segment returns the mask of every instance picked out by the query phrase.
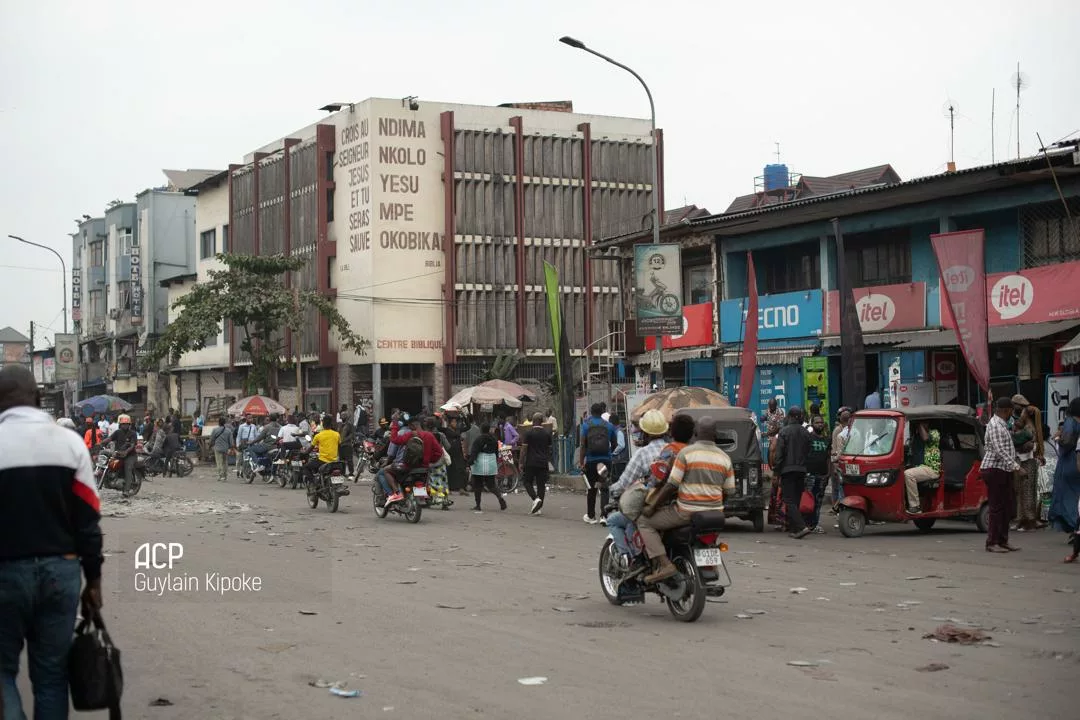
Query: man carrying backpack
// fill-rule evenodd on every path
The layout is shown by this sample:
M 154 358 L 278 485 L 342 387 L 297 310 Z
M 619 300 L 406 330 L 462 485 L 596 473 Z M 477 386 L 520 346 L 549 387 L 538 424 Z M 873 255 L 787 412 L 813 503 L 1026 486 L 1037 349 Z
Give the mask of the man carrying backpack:
M 604 404 L 596 403 L 591 406 L 590 415 L 582 424 L 579 433 L 578 465 L 584 472 L 587 494 L 587 512 L 583 519 L 587 524 L 597 524 L 596 507 L 597 494 L 599 490 L 602 508 L 607 506 L 611 479 L 612 452 L 617 442 L 617 430 L 611 423 L 603 419 Z

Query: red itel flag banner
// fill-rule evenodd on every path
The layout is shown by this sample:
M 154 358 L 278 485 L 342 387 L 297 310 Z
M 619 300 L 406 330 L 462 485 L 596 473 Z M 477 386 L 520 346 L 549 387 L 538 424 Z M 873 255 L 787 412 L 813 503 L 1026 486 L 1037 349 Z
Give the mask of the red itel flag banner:
M 741 363 L 740 383 L 737 402 L 738 407 L 749 408 L 756 370 L 756 362 L 758 343 L 758 294 L 756 280 L 756 273 L 751 251 L 748 254 L 748 290 L 747 309 L 743 320 L 744 333 Z
M 948 308 L 965 361 L 972 376 L 983 390 L 989 392 L 989 367 L 986 278 L 984 260 L 984 231 L 979 229 L 957 232 L 931 235 L 931 240 L 939 267 Z

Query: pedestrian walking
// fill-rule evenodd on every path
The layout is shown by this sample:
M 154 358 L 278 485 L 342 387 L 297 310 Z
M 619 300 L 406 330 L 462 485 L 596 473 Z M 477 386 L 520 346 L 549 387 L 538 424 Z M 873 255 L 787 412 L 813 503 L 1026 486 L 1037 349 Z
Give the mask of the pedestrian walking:
M 356 445 L 358 441 L 355 425 L 352 420 L 352 415 L 347 411 L 347 407 L 343 405 L 340 415 L 342 419 L 339 423 L 338 430 L 340 438 L 339 451 L 339 459 L 346 465 L 347 477 L 355 483 L 358 479 L 360 469 L 356 467 Z
M 449 443 L 444 434 L 438 430 L 438 420 L 434 417 L 427 417 L 423 423 L 424 431 L 434 436 L 439 447 L 440 452 L 436 458 L 429 463 L 430 483 L 434 502 L 438 502 L 445 511 L 454 503 L 449 497 L 448 474 L 450 458 L 448 450 Z
M 484 423 L 479 426 L 480 433 L 471 447 L 468 460 L 472 467 L 472 484 L 475 501 L 474 512 L 478 513 L 482 512 L 481 504 L 482 494 L 485 488 L 497 497 L 501 510 L 506 510 L 507 506 L 506 502 L 496 486 L 495 479 L 498 467 L 498 440 L 494 433 L 498 431 L 498 426 L 492 427 L 489 423 Z
M 549 468 L 552 458 L 553 437 L 551 432 L 544 424 L 543 413 L 534 413 L 531 427 L 522 435 L 522 477 L 524 486 L 532 502 L 530 515 L 541 515 L 546 493 L 546 488 L 550 472 Z
M 462 418 L 457 414 L 449 416 L 443 432 L 450 446 L 448 451 L 451 460 L 447 477 L 449 489 L 451 493 L 464 491 L 467 473 L 466 466 L 465 449 L 462 436 Z
M 839 459 L 847 439 L 849 432 L 852 413 L 848 407 L 841 407 L 838 412 L 836 425 L 833 430 L 831 438 L 830 467 L 831 497 L 834 506 L 843 498 L 843 489 L 842 476 L 839 465 Z
M 1048 519 L 1053 528 L 1060 531 L 1070 533 L 1077 531 L 1080 520 L 1078 516 L 1080 504 L 1080 458 L 1078 458 L 1078 439 L 1080 439 L 1080 398 L 1072 398 L 1068 411 L 1069 415 L 1060 431 L 1058 442 L 1058 457 L 1054 478 Z
M 1045 453 L 1040 413 L 1023 395 L 1017 394 L 1011 397 L 1014 412 L 1010 420 L 1014 446 L 1021 466 L 1026 472 L 1022 474 L 1018 473 L 1014 476 L 1017 496 L 1015 514 L 1017 531 L 1024 532 L 1040 527 L 1037 509 L 1038 502 L 1037 487 L 1039 468 Z
M 820 515 L 828 480 L 830 444 L 830 439 L 826 434 L 826 426 L 824 418 L 816 414 L 811 417 L 809 430 L 810 440 L 810 447 L 806 462 L 806 491 L 810 492 L 814 500 L 814 507 L 812 512 L 804 518 L 814 534 L 824 534 L 824 530 L 820 524 Z
M 994 414 L 987 424 L 985 436 L 985 448 L 980 472 L 987 489 L 989 504 L 988 534 L 985 547 L 988 552 L 1005 552 L 1019 550 L 1009 544 L 1009 515 L 1016 502 L 1012 492 L 1012 473 L 1017 471 L 1024 472 L 1017 458 L 1014 443 L 1005 421 L 1013 414 L 1013 405 L 1009 398 L 1002 397 L 996 401 Z
M 798 406 L 789 409 L 787 423 L 780 431 L 775 440 L 778 445 L 776 453 L 777 462 L 774 471 L 779 473 L 781 480 L 781 490 L 791 537 L 795 539 L 802 539 L 812 532 L 805 522 L 800 510 L 800 502 L 806 486 L 807 469 L 806 464 L 810 449 L 810 436 L 802 426 L 803 414 Z
M 39 409 L 40 396 L 34 376 L 22 365 L 9 365 L 0 369 L 0 717 L 26 718 L 17 684 L 20 656 L 25 642 L 33 694 L 34 718 L 49 720 L 69 717 L 68 660 L 82 585 L 80 569 L 86 583 L 81 595 L 83 617 L 89 617 L 101 607 L 102 534 L 100 528 L 100 504 L 89 454 L 79 436 L 53 423 L 51 417 Z
M 226 424 L 226 417 L 223 415 L 219 417 L 218 427 L 213 430 L 210 437 L 210 442 L 214 455 L 219 482 L 227 481 L 227 471 L 228 467 L 227 460 L 228 452 L 234 447 L 234 437 L 232 428 Z
M 609 499 L 610 473 L 612 462 L 612 452 L 616 445 L 617 435 L 615 427 L 609 422 L 603 420 L 604 406 L 601 402 L 592 405 L 589 416 L 581 425 L 578 435 L 578 465 L 585 475 L 587 511 L 582 520 L 589 524 L 597 524 L 596 501 L 599 493 L 602 508 L 606 507 Z

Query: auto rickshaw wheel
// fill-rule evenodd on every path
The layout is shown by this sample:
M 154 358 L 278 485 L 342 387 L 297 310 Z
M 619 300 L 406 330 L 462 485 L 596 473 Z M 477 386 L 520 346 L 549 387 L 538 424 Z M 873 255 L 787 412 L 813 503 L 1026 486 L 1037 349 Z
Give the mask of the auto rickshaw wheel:
M 983 503 L 975 516 L 975 523 L 977 528 L 980 533 L 987 533 L 989 522 L 989 503 Z
M 752 514 L 752 519 L 754 531 L 760 533 L 764 531 L 766 518 L 764 510 L 759 510 Z
M 927 532 L 931 530 L 935 524 L 936 518 L 914 518 L 913 522 L 916 528 L 921 532 Z
M 854 538 L 859 537 L 863 534 L 866 523 L 866 515 L 861 511 L 847 507 L 843 507 L 840 511 L 838 518 L 841 532 L 846 538 Z

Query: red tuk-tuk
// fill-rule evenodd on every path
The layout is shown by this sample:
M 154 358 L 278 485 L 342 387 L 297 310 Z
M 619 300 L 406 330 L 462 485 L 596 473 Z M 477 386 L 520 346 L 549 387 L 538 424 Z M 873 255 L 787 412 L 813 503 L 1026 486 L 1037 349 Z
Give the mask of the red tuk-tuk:
M 987 491 L 979 473 L 983 449 L 983 427 L 970 407 L 955 405 L 935 405 L 900 409 L 859 411 L 854 416 L 847 440 L 840 457 L 838 470 L 842 477 L 844 497 L 837 505 L 840 530 L 845 537 L 861 537 L 868 520 L 894 522 L 912 521 L 920 531 L 929 531 L 937 519 L 950 518 L 974 519 L 979 532 L 986 532 L 988 516 Z M 928 431 L 938 431 L 941 468 L 939 479 L 918 483 L 921 512 L 916 514 L 908 512 L 904 475 L 904 470 L 920 463 L 916 451 L 920 442 L 918 427 L 925 422 Z

